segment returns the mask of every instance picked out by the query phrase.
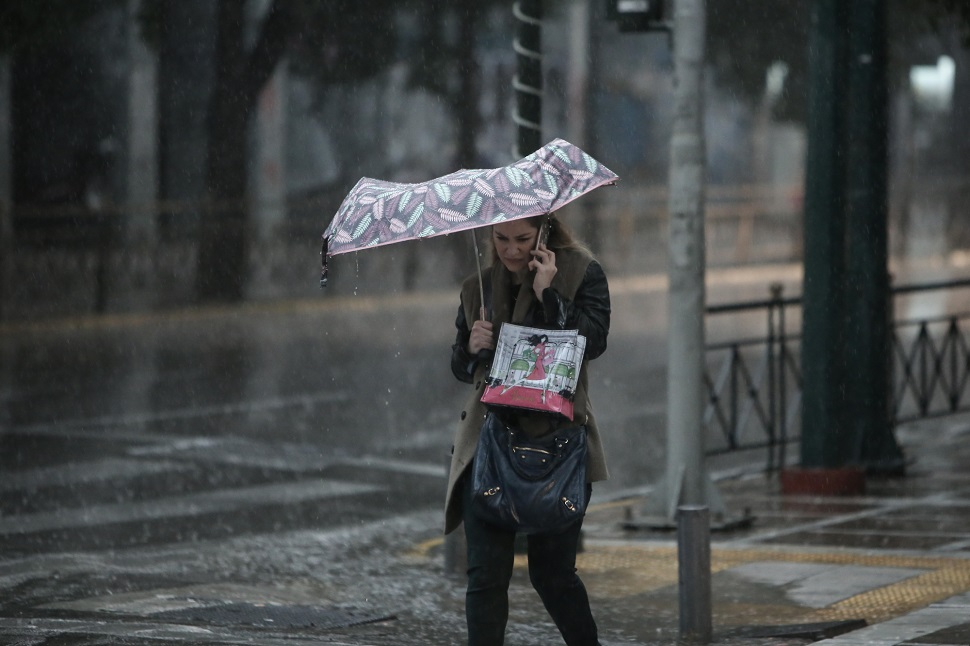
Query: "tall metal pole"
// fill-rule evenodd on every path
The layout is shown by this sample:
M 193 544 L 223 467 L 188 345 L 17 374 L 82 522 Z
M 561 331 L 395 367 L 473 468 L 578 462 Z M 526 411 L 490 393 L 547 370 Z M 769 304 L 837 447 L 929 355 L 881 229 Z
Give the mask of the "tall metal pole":
M 596 77 L 600 58 L 598 30 L 596 26 L 601 22 L 600 10 L 603 6 L 602 0 L 571 0 L 568 4 L 569 44 L 569 53 L 567 85 L 567 138 L 593 155 L 597 155 L 596 129 L 590 116 L 595 90 L 593 82 Z M 583 238 L 595 255 L 601 251 L 602 234 L 598 214 L 599 210 L 598 195 L 594 194 L 579 202 L 580 216 L 579 220 Z
M 806 468 L 835 468 L 844 465 L 853 443 L 844 425 L 844 340 L 842 333 L 845 283 L 844 157 L 841 145 L 844 139 L 845 55 L 845 6 L 842 0 L 818 0 L 814 3 L 810 53 L 810 81 L 804 230 L 803 329 L 802 354 L 803 382 L 801 465 Z
M 706 8 L 703 0 L 676 0 L 674 17 L 675 115 L 671 144 L 669 210 L 668 307 L 668 407 L 667 516 L 673 519 L 679 504 L 704 505 L 704 486 L 703 409 L 705 272 L 704 209 L 706 156 L 703 123 L 703 73 Z
M 570 0 L 567 6 L 567 19 L 569 44 L 566 86 L 567 107 L 566 118 L 567 140 L 591 152 L 587 138 L 589 130 L 588 112 L 590 93 L 590 72 L 595 51 L 592 45 L 592 20 L 590 0 Z
M 513 44 L 517 59 L 517 71 L 512 83 L 516 94 L 516 108 L 513 114 L 513 119 L 517 127 L 516 157 L 521 158 L 541 148 L 542 88 L 543 84 L 541 46 L 542 0 L 517 0 L 513 8 L 514 15 L 519 22 L 517 34 Z
M 886 0 L 855 0 L 849 4 L 849 84 L 846 123 L 848 136 L 846 210 L 848 258 L 846 280 L 847 310 L 846 357 L 853 370 L 846 370 L 846 402 L 847 424 L 857 444 L 851 459 L 881 473 L 901 473 L 904 468 L 903 454 L 892 433 L 889 359 L 892 351 L 891 342 L 888 263 L 888 229 L 887 180 L 888 154 Z
M 704 0 L 676 0 L 673 20 L 675 116 L 672 135 L 669 185 L 668 334 L 667 452 L 666 473 L 655 494 L 648 499 L 646 519 L 633 525 L 676 526 L 677 508 L 681 505 L 706 506 L 717 519 L 724 516 L 724 505 L 706 470 L 703 433 L 705 346 L 704 316 L 705 306 L 705 245 L 704 238 L 705 156 L 703 78 L 706 8 Z

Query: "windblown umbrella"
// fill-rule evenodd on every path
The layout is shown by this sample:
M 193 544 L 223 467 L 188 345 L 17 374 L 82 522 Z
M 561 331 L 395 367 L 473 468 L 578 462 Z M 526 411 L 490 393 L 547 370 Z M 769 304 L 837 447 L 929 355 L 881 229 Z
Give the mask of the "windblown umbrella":
M 615 183 L 618 176 L 579 148 L 561 139 L 556 139 L 512 165 L 491 169 L 466 169 L 420 183 L 398 183 L 363 177 L 343 200 L 334 218 L 323 234 L 321 288 L 326 285 L 329 256 L 408 240 L 431 237 L 552 212 L 599 186 Z

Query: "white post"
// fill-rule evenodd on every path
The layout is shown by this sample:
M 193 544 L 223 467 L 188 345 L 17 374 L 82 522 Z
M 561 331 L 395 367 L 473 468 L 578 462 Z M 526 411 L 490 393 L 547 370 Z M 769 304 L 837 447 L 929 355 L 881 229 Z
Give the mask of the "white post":
M 275 233 L 275 228 L 282 224 L 286 214 L 285 151 L 286 143 L 286 99 L 287 77 L 285 59 L 278 67 L 261 92 L 258 103 L 256 120 L 257 164 L 255 182 L 255 195 L 257 202 L 257 220 L 266 233 Z
M 676 0 L 674 4 L 673 37 L 675 73 L 675 117 L 672 136 L 669 185 L 668 334 L 667 455 L 665 476 L 646 505 L 647 519 L 632 524 L 675 527 L 677 510 L 680 505 L 700 505 L 708 507 L 715 516 L 723 515 L 724 505 L 706 470 L 703 432 L 705 349 L 705 281 L 704 202 L 706 156 L 703 123 L 703 76 L 706 9 L 704 0 Z
M 284 57 L 260 92 L 253 121 L 251 137 L 251 158 L 253 162 L 250 169 L 251 202 L 249 207 L 253 225 L 253 255 L 255 260 L 249 268 L 251 277 L 248 288 L 249 295 L 253 297 L 272 295 L 272 258 L 280 256 L 273 249 L 284 242 L 279 233 L 287 212 L 286 166 L 285 161 L 287 121 L 286 117 L 288 85 L 287 62 Z M 249 0 L 247 18 L 250 31 L 262 19 L 270 4 L 267 0 Z
M 285 149 L 286 129 L 286 119 L 285 115 L 287 78 L 285 59 L 278 67 L 260 94 L 255 117 L 253 195 L 252 210 L 255 236 L 256 266 L 251 268 L 253 280 L 251 288 L 257 292 L 271 289 L 271 260 L 274 256 L 273 248 L 284 241 L 279 234 L 286 215 Z
M 151 249 L 156 242 L 158 179 L 157 150 L 158 143 L 157 70 L 157 57 L 142 41 L 138 24 L 138 14 L 141 0 L 129 0 L 127 25 L 129 58 L 128 91 L 127 173 L 125 198 L 127 214 L 126 231 L 129 244 L 135 242 L 138 248 Z

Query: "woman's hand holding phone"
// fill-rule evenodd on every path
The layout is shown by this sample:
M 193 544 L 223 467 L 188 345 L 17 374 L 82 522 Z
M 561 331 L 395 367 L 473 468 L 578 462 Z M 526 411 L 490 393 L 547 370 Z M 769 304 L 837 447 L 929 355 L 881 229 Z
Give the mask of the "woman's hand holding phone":
M 544 243 L 541 243 L 536 250 L 531 251 L 533 258 L 528 265 L 529 269 L 535 271 L 536 273 L 533 283 L 533 290 L 539 300 L 542 301 L 542 293 L 546 287 L 550 287 L 553 278 L 557 272 L 555 253 L 548 249 Z

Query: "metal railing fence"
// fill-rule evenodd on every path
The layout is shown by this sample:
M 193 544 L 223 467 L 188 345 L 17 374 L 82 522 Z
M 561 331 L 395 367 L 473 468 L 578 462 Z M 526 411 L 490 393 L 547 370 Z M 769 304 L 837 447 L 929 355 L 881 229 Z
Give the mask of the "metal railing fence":
M 772 284 L 770 299 L 707 306 L 706 316 L 744 316 L 763 313 L 766 336 L 706 344 L 707 368 L 705 376 L 709 401 L 704 416 L 707 434 L 707 454 L 713 456 L 740 450 L 765 449 L 767 454 L 766 470 L 770 472 L 785 467 L 787 444 L 798 437 L 798 413 L 800 404 L 801 380 L 799 361 L 800 335 L 789 330 L 790 309 L 801 305 L 801 298 L 783 298 L 781 284 Z
M 769 299 L 710 306 L 706 308 L 707 317 L 759 315 L 764 319 L 764 336 L 706 344 L 707 370 L 705 377 L 708 401 L 704 417 L 708 442 L 707 455 L 714 456 L 741 450 L 766 450 L 766 472 L 778 471 L 786 466 L 787 445 L 800 438 L 801 374 L 800 359 L 801 327 L 791 325 L 792 310 L 802 306 L 801 297 L 783 297 L 781 286 L 774 284 Z M 893 318 L 891 341 L 892 360 L 889 376 L 891 391 L 891 421 L 893 425 L 970 411 L 970 311 L 923 317 Z M 955 290 L 970 287 L 970 278 L 891 287 L 890 291 L 895 312 L 900 309 L 897 301 L 906 298 L 922 299 L 935 292 L 952 296 Z M 914 300 L 909 306 L 918 310 L 921 304 Z M 938 310 L 942 305 L 937 302 L 931 306 Z
M 893 347 L 893 417 L 896 424 L 970 411 L 970 312 L 963 311 L 955 313 L 924 318 L 915 317 L 896 320 L 894 324 Z M 970 278 L 897 287 L 892 291 L 896 295 L 926 295 L 936 292 L 952 294 L 953 290 L 970 287 Z

